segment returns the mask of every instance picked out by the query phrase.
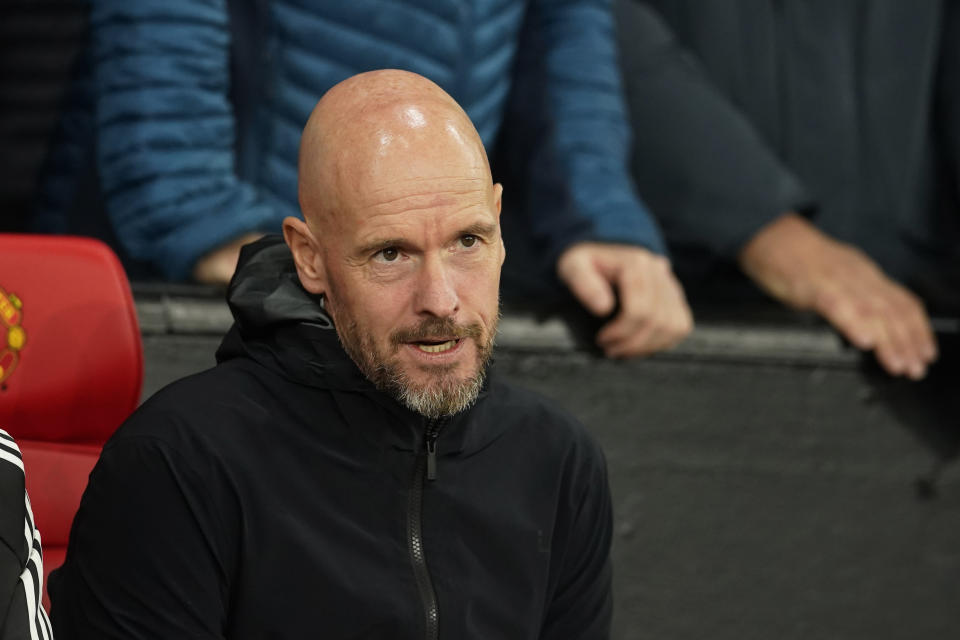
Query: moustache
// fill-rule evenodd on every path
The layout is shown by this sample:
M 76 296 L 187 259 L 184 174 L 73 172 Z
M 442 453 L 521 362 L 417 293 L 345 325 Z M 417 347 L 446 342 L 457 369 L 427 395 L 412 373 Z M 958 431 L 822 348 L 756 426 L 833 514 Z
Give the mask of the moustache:
M 390 339 L 392 346 L 396 349 L 404 343 L 416 342 L 439 337 L 460 339 L 467 338 L 478 340 L 483 336 L 483 328 L 477 323 L 465 325 L 460 325 L 448 317 L 444 318 L 433 317 L 425 320 L 414 327 L 400 329 L 391 334 Z

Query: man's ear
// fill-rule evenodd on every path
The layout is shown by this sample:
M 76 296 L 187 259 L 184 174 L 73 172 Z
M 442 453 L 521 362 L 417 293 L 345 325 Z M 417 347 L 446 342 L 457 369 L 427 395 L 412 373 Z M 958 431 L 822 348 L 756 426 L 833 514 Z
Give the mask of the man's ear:
M 319 244 L 307 224 L 301 219 L 294 217 L 286 217 L 282 224 L 284 238 L 292 253 L 301 284 L 309 292 L 315 294 L 323 294 L 327 292 L 326 274 L 320 253 Z
M 495 201 L 496 217 L 499 223 L 500 216 L 502 209 L 502 200 L 503 188 L 500 183 L 494 183 L 494 197 Z M 500 240 L 501 246 L 501 268 L 505 259 L 506 252 L 502 234 L 502 231 Z
M 493 186 L 493 192 L 495 204 L 496 214 L 498 221 L 501 212 L 502 206 L 502 202 L 503 186 L 499 183 L 495 183 Z

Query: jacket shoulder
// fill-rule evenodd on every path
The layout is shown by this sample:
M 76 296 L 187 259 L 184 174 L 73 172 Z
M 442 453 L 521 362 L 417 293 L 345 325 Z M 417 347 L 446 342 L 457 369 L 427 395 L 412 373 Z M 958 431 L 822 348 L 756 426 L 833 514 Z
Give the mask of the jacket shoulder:
M 558 449 L 568 454 L 574 452 L 591 460 L 602 461 L 603 455 L 600 445 L 582 422 L 554 399 L 532 390 L 505 381 L 494 381 L 490 389 L 494 412 L 510 429 L 526 434 L 541 446 Z
M 111 439 L 107 446 L 126 440 L 145 437 L 159 441 L 172 448 L 188 452 L 203 449 L 226 450 L 250 438 L 260 439 L 277 430 L 276 425 L 303 404 L 298 397 L 308 391 L 301 386 L 280 379 L 277 374 L 251 360 L 235 359 L 173 382 L 153 395 L 132 414 Z

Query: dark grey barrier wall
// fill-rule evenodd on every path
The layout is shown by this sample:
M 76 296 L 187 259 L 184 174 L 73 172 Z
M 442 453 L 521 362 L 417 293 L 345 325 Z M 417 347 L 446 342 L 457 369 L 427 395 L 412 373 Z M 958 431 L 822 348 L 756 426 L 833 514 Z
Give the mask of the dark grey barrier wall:
M 890 381 L 845 349 L 830 331 L 816 324 L 780 320 L 752 323 L 702 320 L 693 336 L 675 352 L 643 361 L 610 362 L 577 348 L 577 334 L 558 321 L 506 313 L 495 363 L 501 374 L 554 398 L 579 417 L 601 441 L 607 454 L 615 503 L 615 639 L 881 639 L 960 638 L 960 471 L 955 464 L 960 434 L 955 394 L 960 382 L 941 372 L 923 385 Z M 219 300 L 153 292 L 138 295 L 146 353 L 146 395 L 177 377 L 211 366 L 219 335 L 230 319 Z

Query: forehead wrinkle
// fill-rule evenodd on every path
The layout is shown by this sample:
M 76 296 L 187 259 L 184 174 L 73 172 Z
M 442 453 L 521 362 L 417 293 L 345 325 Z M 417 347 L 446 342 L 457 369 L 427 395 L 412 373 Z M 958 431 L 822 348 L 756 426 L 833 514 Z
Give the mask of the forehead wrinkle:
M 413 176 L 396 182 L 399 183 L 413 183 L 443 181 L 471 183 L 478 182 L 491 182 L 485 177 L 459 175 L 421 176 Z M 371 189 L 371 193 L 376 193 L 397 188 L 395 183 L 378 187 Z
M 450 185 L 446 188 L 426 188 L 415 190 L 405 190 L 402 185 L 385 186 L 370 190 L 370 195 L 375 197 L 382 193 L 385 199 L 376 198 L 376 203 L 388 204 L 400 200 L 412 198 L 423 198 L 433 196 L 456 196 L 487 192 L 487 184 L 478 185 L 474 183 L 482 181 L 468 181 L 475 184 Z M 397 194 L 400 190 L 405 192 Z M 492 188 L 492 183 L 488 186 Z
M 358 237 L 369 239 L 409 235 L 416 235 L 437 228 L 456 216 L 473 211 L 483 214 L 489 213 L 483 202 L 475 201 L 459 203 L 453 208 L 446 211 L 442 217 L 424 221 L 416 214 L 420 212 L 430 212 L 436 208 L 429 206 L 383 211 L 372 211 L 366 222 L 374 224 L 375 228 L 371 229 L 365 225 L 358 229 Z
M 362 209 L 371 216 L 376 217 L 412 214 L 442 210 L 444 217 L 451 216 L 468 209 L 487 209 L 486 203 L 482 197 L 465 200 L 460 199 L 448 202 L 418 202 L 414 200 L 404 199 L 387 204 L 373 204 Z
M 358 207 L 360 211 L 376 208 L 389 208 L 393 205 L 402 207 L 404 203 L 409 203 L 411 209 L 423 209 L 432 206 L 444 206 L 465 198 L 471 200 L 477 199 L 482 200 L 488 197 L 492 188 L 492 182 L 477 178 L 444 177 L 439 179 L 431 178 L 405 180 L 370 190 L 369 197 L 363 198 Z M 443 185 L 435 185 L 438 180 L 447 182 Z

